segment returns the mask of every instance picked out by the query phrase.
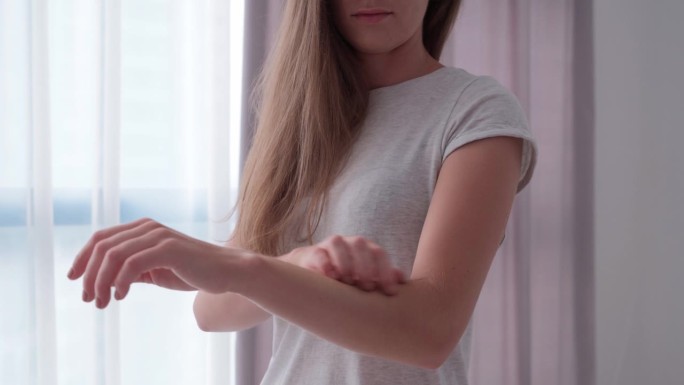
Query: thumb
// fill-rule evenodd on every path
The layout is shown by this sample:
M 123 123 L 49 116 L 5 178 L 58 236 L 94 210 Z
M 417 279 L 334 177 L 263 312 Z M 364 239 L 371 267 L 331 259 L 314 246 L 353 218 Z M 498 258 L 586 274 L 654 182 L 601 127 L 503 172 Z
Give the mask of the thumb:
M 138 283 L 145 283 L 154 284 L 154 282 L 153 280 L 150 272 L 145 272 L 135 279 L 133 282 Z

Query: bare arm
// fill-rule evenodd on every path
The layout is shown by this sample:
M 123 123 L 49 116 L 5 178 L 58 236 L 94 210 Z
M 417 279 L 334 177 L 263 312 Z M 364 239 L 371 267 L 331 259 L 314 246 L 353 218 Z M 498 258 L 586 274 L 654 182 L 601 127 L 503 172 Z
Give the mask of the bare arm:
M 238 331 L 251 328 L 265 321 L 271 317 L 271 314 L 261 308 L 248 299 L 238 294 L 229 292 L 220 294 L 214 294 L 198 291 L 194 302 L 193 309 L 197 323 L 201 330 L 209 332 L 219 332 Z
M 244 285 L 234 289 L 269 312 L 287 320 L 327 340 L 352 350 L 427 368 L 438 368 L 448 356 L 466 328 L 493 257 L 497 251 L 512 205 L 520 173 L 521 141 L 513 138 L 498 137 L 480 140 L 464 146 L 449 156 L 442 167 L 420 240 L 410 282 L 399 288 L 399 293 L 391 298 L 375 292 L 367 293 L 276 259 L 259 256 L 234 261 L 235 266 L 249 276 Z
M 333 236 L 315 245 L 296 248 L 284 255 L 274 258 L 286 263 L 306 269 L 365 291 L 379 291 L 388 296 L 397 294 L 398 286 L 405 282 L 404 273 L 391 265 L 384 250 L 373 242 L 361 237 L 347 237 Z M 271 314 L 241 295 L 230 292 L 217 294 L 199 290 L 194 302 L 194 312 L 199 328 L 205 331 L 237 331 L 249 328 L 270 318 Z M 236 247 L 231 240 L 229 246 Z
M 224 332 L 239 331 L 251 328 L 271 318 L 272 314 L 262 308 L 247 298 L 239 294 L 231 292 L 227 292 L 219 294 L 213 294 L 198 290 L 193 305 L 193 311 L 198 325 L 201 330 L 208 332 Z M 288 254 L 274 258 L 290 264 L 296 264 L 296 261 Z
M 272 315 L 248 299 L 239 294 L 230 292 L 218 294 L 213 294 L 198 290 L 193 306 L 193 310 L 198 325 L 201 330 L 209 332 L 221 332 L 238 331 L 251 328 L 269 319 Z M 228 242 L 228 247 L 236 247 L 232 240 Z M 287 255 L 278 257 L 286 261 Z
M 233 292 L 252 302 L 267 312 L 287 320 L 325 339 L 354 351 L 429 368 L 439 367 L 452 351 L 465 329 L 506 225 L 520 176 L 521 164 L 521 139 L 495 136 L 465 145 L 447 157 L 441 169 L 422 230 L 410 281 L 399 288 L 396 296 L 386 296 L 377 292 L 368 292 L 281 260 L 236 248 L 219 247 L 192 238 L 146 220 L 118 226 L 96 234 L 77 257 L 70 278 L 75 279 L 84 273 L 84 300 L 92 302 L 94 292 L 98 309 L 106 307 L 111 286 L 116 288 L 115 299 L 123 300 L 134 282 L 147 282 L 152 272 L 164 272 L 163 281 L 150 280 L 163 287 L 184 290 L 198 289 L 215 294 Z M 245 317 L 232 325 L 245 326 L 258 317 L 243 308 L 240 312 Z M 210 309 L 221 314 L 229 309 Z M 314 248 L 312 255 L 324 254 Z M 187 257 L 193 255 L 205 255 L 201 258 Z

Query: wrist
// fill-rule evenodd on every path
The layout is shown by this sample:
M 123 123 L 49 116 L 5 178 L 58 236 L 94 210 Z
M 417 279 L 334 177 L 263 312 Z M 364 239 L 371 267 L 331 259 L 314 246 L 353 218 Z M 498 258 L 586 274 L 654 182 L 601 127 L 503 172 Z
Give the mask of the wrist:
M 276 259 L 281 260 L 281 261 L 296 265 L 297 263 L 294 257 L 294 255 L 293 251 L 290 252 L 276 257 Z
M 264 263 L 264 259 L 268 258 L 258 253 L 242 249 L 234 248 L 224 248 L 226 273 L 224 276 L 229 283 L 227 292 L 233 292 L 239 294 L 243 294 L 250 291 L 256 285 L 261 284 L 259 279 L 260 275 L 261 267 Z

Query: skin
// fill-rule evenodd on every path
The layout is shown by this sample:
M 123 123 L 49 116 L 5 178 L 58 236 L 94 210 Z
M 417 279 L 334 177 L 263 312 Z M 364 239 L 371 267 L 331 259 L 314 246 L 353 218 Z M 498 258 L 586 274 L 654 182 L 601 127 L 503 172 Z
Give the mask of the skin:
M 332 3 L 335 23 L 338 29 L 355 50 L 363 71 L 372 89 L 395 84 L 427 74 L 444 66 L 429 55 L 422 42 L 422 20 L 427 8 L 428 0 L 393 0 L 377 1 L 355 0 L 334 0 Z M 352 16 L 360 10 L 378 8 L 392 12 L 385 20 L 376 24 L 365 23 Z
M 110 290 L 114 286 L 117 299 L 125 298 L 133 282 L 145 282 L 176 290 L 198 290 L 194 309 L 199 328 L 208 331 L 241 330 L 276 315 L 338 345 L 357 352 L 433 369 L 441 365 L 459 341 L 471 316 L 478 296 L 505 229 L 516 192 L 521 164 L 522 140 L 510 137 L 495 137 L 468 143 L 448 156 L 441 168 L 419 242 L 411 275 L 406 280 L 394 273 L 380 247 L 363 238 L 334 236 L 317 245 L 297 249 L 276 259 L 235 247 L 222 247 L 196 240 L 147 218 L 98 231 L 78 254 L 69 277 L 76 280 L 83 275 L 84 300 L 92 301 L 94 297 L 99 308 L 105 308 L 110 300 Z M 335 0 L 335 20 L 344 35 L 357 50 L 366 74 L 376 87 L 390 85 L 429 73 L 441 66 L 436 60 L 425 57 L 420 35 L 420 17 L 416 21 L 416 9 L 424 11 L 427 1 L 407 0 L 373 2 L 374 7 L 387 7 L 394 12 L 385 25 L 357 25 L 349 13 L 370 2 L 354 0 Z

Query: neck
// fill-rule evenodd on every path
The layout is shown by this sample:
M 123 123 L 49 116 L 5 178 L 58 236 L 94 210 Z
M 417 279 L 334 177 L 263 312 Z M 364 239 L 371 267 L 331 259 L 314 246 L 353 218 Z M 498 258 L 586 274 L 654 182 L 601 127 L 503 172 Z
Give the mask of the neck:
M 427 51 L 422 42 L 422 37 L 421 33 L 417 33 L 414 37 L 402 45 L 389 52 L 377 54 L 357 52 L 356 55 L 359 60 L 365 77 L 371 89 L 393 85 L 408 80 L 425 75 L 444 66 L 433 58 Z

